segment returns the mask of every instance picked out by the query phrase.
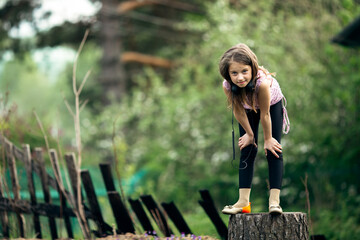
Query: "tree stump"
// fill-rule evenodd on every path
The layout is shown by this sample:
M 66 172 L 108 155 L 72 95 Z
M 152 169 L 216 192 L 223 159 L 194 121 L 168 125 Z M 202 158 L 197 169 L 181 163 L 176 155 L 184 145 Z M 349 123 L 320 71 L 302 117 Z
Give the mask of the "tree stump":
M 231 215 L 229 219 L 228 234 L 228 240 L 270 240 L 281 239 L 304 240 L 308 240 L 309 238 L 307 218 L 305 213 L 295 212 L 288 212 L 280 215 L 271 215 L 268 213 L 259 213 L 241 214 Z

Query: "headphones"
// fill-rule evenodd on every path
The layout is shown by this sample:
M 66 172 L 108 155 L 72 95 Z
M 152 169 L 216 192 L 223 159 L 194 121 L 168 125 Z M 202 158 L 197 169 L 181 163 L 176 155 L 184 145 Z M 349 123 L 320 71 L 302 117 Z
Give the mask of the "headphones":
M 241 88 L 236 85 L 231 81 L 230 80 L 231 90 L 234 95 L 240 95 L 241 89 Z M 252 80 L 246 85 L 245 90 L 246 93 L 250 93 L 253 92 L 255 87 L 254 80 Z

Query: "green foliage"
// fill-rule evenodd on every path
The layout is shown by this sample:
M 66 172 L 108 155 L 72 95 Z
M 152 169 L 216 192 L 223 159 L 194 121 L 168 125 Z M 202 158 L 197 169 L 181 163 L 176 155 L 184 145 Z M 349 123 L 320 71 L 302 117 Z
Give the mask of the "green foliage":
M 51 108 L 43 102 L 56 104 L 60 102 L 61 98 L 53 94 L 53 86 L 48 80 L 45 75 L 40 72 L 29 54 L 20 59 L 15 58 L 4 63 L 0 78 L 2 79 L 0 83 L 1 109 L 0 121 L 2 122 L 0 130 L 15 143 L 19 146 L 23 143 L 31 143 L 37 146 L 44 146 L 44 140 L 32 111 L 36 111 L 38 115 L 43 116 L 43 120 L 46 129 L 56 116 L 56 112 L 47 110 Z
M 336 217 L 328 213 L 338 209 L 340 199 L 344 197 L 340 191 L 351 189 L 358 195 L 360 185 L 357 178 L 359 151 L 355 140 L 359 133 L 359 66 L 358 50 L 343 48 L 330 43 L 331 38 L 360 13 L 360 8 L 352 1 L 324 4 L 320 1 L 303 1 L 298 7 L 284 1 L 259 1 L 256 5 L 248 0 L 238 4 L 220 0 L 207 6 L 208 19 L 192 20 L 185 25 L 190 29 L 202 33 L 202 42 L 189 43 L 184 49 L 179 66 L 172 75 L 173 83 L 166 83 L 149 69 L 144 76 L 137 77 L 138 88 L 118 106 L 106 109 L 100 118 L 100 122 L 112 122 L 111 117 L 116 112 L 120 113 L 119 124 L 122 138 L 127 145 L 127 164 L 136 166 L 134 172 L 146 169 L 146 174 L 138 186 L 138 193 L 154 193 L 160 200 L 177 200 L 183 209 L 190 209 L 198 198 L 197 189 L 208 188 L 219 205 L 231 203 L 237 196 L 237 170 L 231 166 L 230 112 L 226 108 L 226 101 L 221 89 L 221 79 L 218 73 L 218 62 L 222 53 L 231 46 L 241 42 L 246 43 L 257 53 L 260 63 L 273 72 L 277 72 L 277 78 L 287 99 L 292 131 L 283 140 L 285 164 L 282 204 L 285 209 L 301 211 L 306 211 L 304 187 L 300 179 L 307 173 L 309 177 L 310 200 L 312 204 L 315 233 L 325 231 L 326 221 L 322 222 L 322 213 L 327 218 Z M 254 181 L 252 198 L 262 207 L 258 210 L 266 210 L 267 200 L 266 188 L 267 166 L 263 151 L 259 151 Z M 355 203 L 350 201 L 342 210 L 343 216 L 350 216 Z M 359 223 L 359 219 L 351 216 L 346 226 L 354 222 Z M 338 236 L 329 227 L 324 234 Z M 349 236 L 356 233 L 356 228 L 349 228 Z
M 350 190 L 350 197 L 345 195 L 342 201 L 338 202 L 335 212 L 333 209 L 321 209 L 321 211 L 316 211 L 316 217 L 314 218 L 315 222 L 314 227 L 318 233 L 321 233 L 325 235 L 326 239 L 334 240 L 337 239 L 353 239 L 360 235 L 360 229 L 359 224 L 360 220 L 359 218 L 360 214 L 358 206 L 360 202 L 359 196 L 354 197 Z
M 188 207 L 196 200 L 199 187 L 209 188 L 213 186 L 213 180 L 208 175 L 218 175 L 225 166 L 221 166 L 223 162 L 229 158 L 229 152 L 225 149 L 214 149 L 213 145 L 220 145 L 229 139 L 218 135 L 222 132 L 229 130 L 228 125 L 224 122 L 230 118 L 230 112 L 226 111 L 226 101 L 222 97 L 220 92 L 210 92 L 202 86 L 195 86 L 185 89 L 182 82 L 168 86 L 149 68 L 145 76 L 139 77 L 138 82 L 140 87 L 133 92 L 133 96 L 124 100 L 120 106 L 114 106 L 105 110 L 99 120 L 106 128 L 102 128 L 94 139 L 100 139 L 99 135 L 109 136 L 112 130 L 111 125 L 115 118 L 114 112 L 119 114 L 118 124 L 122 130 L 121 138 L 125 138 L 127 153 L 126 160 L 128 165 L 135 164 L 135 171 L 146 170 L 147 174 L 140 187 L 139 193 L 150 193 L 154 192 L 164 200 L 169 201 L 175 199 Z M 220 116 L 214 117 L 211 111 L 203 111 L 204 105 L 225 110 L 227 118 Z M 225 175 L 222 181 L 229 182 L 229 178 Z M 107 129 L 108 133 L 103 132 Z
M 1 114 L 0 118 L 3 123 L 0 128 L 15 143 L 19 146 L 23 143 L 29 143 L 33 147 L 45 146 L 44 139 L 33 112 L 34 110 L 39 117 L 49 137 L 51 148 L 57 148 L 57 144 L 55 139 L 60 138 L 60 142 L 68 149 L 73 145 L 74 134 L 72 117 L 65 105 L 64 99 L 66 99 L 73 110 L 74 108 L 74 96 L 72 86 L 72 68 L 73 62 L 65 63 L 52 62 L 54 58 L 50 56 L 56 54 L 66 54 L 68 59 L 74 59 L 75 53 L 70 49 L 64 47 L 53 50 L 51 49 L 45 49 L 24 55 L 21 58 L 16 55 L 1 63 L 0 80 L 0 95 L 4 100 L 7 93 L 7 107 L 3 106 L 2 110 L 8 107 L 11 111 L 9 119 L 5 121 L 5 113 Z M 97 99 L 101 91 L 96 80 L 99 70 L 97 63 L 100 57 L 100 51 L 98 47 L 93 44 L 87 44 L 79 58 L 78 68 L 76 76 L 78 87 L 87 71 L 91 69 L 92 73 L 87 82 L 80 97 L 81 101 L 89 100 L 87 107 L 82 112 L 82 126 L 86 129 L 89 124 L 90 113 L 96 109 Z M 48 55 L 49 61 L 45 63 L 34 62 L 39 54 Z M 84 153 L 90 162 L 99 159 L 97 155 L 91 157 L 93 153 L 88 154 Z M 47 74 L 51 70 L 58 75 L 55 76 Z M 83 137 L 86 141 L 88 131 L 84 131 Z
M 328 239 L 350 239 L 359 234 L 359 214 L 358 210 L 360 185 L 358 176 L 360 152 L 356 141 L 360 133 L 359 103 L 360 83 L 360 61 L 358 49 L 347 49 L 330 43 L 330 39 L 360 14 L 360 8 L 356 1 L 350 0 L 324 1 L 279 1 L 235 1 L 217 0 L 206 5 L 206 18 L 190 15 L 182 27 L 195 32 L 202 41 L 190 41 L 180 50 L 161 48 L 165 57 L 177 51 L 177 65 L 166 79 L 151 68 L 146 68 L 142 73 L 132 77 L 137 84 L 121 103 L 115 103 L 103 109 L 97 103 L 102 93 L 96 78 L 99 71 L 96 67 L 101 54 L 97 46 L 90 44 L 81 56 L 79 62 L 78 80 L 82 79 L 89 67 L 95 66 L 94 73 L 84 88 L 83 100 L 89 97 L 90 103 L 82 116 L 82 131 L 85 150 L 84 165 L 93 165 L 103 161 L 113 161 L 115 150 L 118 162 L 117 167 L 123 180 L 125 192 L 133 198 L 141 194 L 152 194 L 161 201 L 174 201 L 182 211 L 193 211 L 199 197 L 198 189 L 208 188 L 219 207 L 236 201 L 238 181 L 237 160 L 231 163 L 231 114 L 221 87 L 222 80 L 218 71 L 218 61 L 225 50 L 241 41 L 248 44 L 258 56 L 259 62 L 272 72 L 276 72 L 278 80 L 287 99 L 287 107 L 292 127 L 289 135 L 283 138 L 285 172 L 283 181 L 282 206 L 287 211 L 306 211 L 306 197 L 301 179 L 307 172 L 310 197 L 314 234 L 325 234 Z M 54 88 L 37 69 L 32 60 L 28 56 L 21 60 L 16 59 L 7 63 L 2 71 L 0 87 L 10 89 L 13 101 L 29 110 L 36 106 L 39 116 L 47 116 L 50 101 L 54 107 L 60 105 L 62 129 L 67 129 L 66 137 L 73 133 L 71 119 L 59 95 L 59 89 L 64 91 L 65 98 L 71 103 L 71 63 L 60 77 Z M 262 136 L 259 132 L 259 150 L 253 183 L 252 200 L 255 211 L 266 211 L 267 201 L 267 164 L 262 147 Z M 38 92 L 29 91 L 35 87 L 43 93 L 40 99 Z M 71 143 L 72 135 L 63 140 Z M 3 123 L 2 128 L 9 128 Z

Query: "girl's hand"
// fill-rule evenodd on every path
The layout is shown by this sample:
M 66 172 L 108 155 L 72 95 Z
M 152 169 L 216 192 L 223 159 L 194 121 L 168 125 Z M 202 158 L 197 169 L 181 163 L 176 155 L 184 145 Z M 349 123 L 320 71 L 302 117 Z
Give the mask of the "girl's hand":
M 280 143 L 278 143 L 278 141 L 274 138 L 272 138 L 268 140 L 265 140 L 264 145 L 265 154 L 267 155 L 267 150 L 271 151 L 277 158 L 279 158 L 278 154 L 276 152 L 282 153 L 282 147 Z
M 240 147 L 240 151 L 241 150 L 247 146 L 253 144 L 254 144 L 256 148 L 257 146 L 257 144 L 255 142 L 254 136 L 250 136 L 250 135 L 246 133 L 241 137 L 239 139 L 238 146 Z

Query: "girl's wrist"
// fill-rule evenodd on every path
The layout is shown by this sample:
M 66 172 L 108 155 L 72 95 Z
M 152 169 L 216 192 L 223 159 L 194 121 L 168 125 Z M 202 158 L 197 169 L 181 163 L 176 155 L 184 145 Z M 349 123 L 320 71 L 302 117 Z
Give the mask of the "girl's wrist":
M 249 137 L 252 137 L 253 139 L 254 135 L 253 133 L 252 133 L 247 133 Z
M 264 137 L 264 141 L 267 142 L 265 141 L 269 141 L 273 138 L 271 137 Z

